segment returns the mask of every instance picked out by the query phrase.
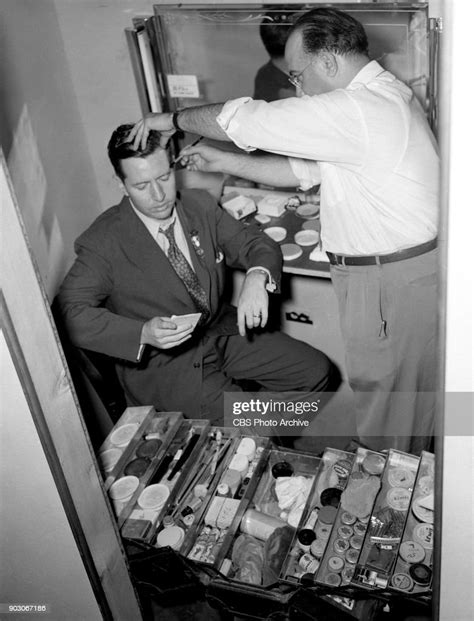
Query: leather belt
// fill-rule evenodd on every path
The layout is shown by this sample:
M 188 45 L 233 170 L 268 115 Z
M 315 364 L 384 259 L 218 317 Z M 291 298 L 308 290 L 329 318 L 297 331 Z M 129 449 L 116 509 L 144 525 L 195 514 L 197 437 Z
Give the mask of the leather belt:
M 381 264 L 399 261 L 415 257 L 429 252 L 437 247 L 437 238 L 419 245 L 408 248 L 392 253 L 380 255 L 368 256 L 354 256 L 340 255 L 329 252 L 326 253 L 332 265 L 347 266 L 357 266 Z

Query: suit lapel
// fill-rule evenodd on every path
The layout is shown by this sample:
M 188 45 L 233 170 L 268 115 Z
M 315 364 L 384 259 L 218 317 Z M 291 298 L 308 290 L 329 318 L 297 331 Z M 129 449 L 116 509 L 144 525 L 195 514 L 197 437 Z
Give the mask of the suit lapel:
M 187 304 L 193 303 L 183 282 L 178 276 L 165 255 L 146 227 L 137 216 L 130 205 L 128 198 L 124 197 L 120 204 L 121 224 L 121 239 L 124 251 L 128 260 L 138 267 L 149 279 L 157 283 L 157 295 L 164 284 L 168 290 L 180 300 Z

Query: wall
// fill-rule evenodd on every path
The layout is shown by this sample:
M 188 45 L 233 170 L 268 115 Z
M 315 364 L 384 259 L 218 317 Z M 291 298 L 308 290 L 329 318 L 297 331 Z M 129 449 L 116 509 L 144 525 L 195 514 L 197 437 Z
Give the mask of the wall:
M 79 113 L 88 150 L 94 169 L 99 196 L 98 210 L 103 211 L 120 199 L 121 194 L 106 154 L 106 145 L 114 128 L 121 123 L 132 122 L 142 117 L 124 29 L 132 26 L 132 17 L 139 15 L 152 15 L 153 0 L 55 0 L 59 28 L 63 39 L 70 75 L 79 106 Z
M 441 143 L 444 160 L 442 201 L 449 205 L 449 210 L 443 210 L 443 259 L 447 269 L 443 286 L 443 304 L 447 319 L 445 329 L 446 342 L 445 359 L 445 408 L 441 442 L 443 457 L 443 470 L 438 469 L 443 486 L 442 503 L 440 566 L 441 577 L 440 594 L 440 620 L 471 621 L 474 608 L 474 492 L 473 488 L 474 466 L 474 330 L 473 322 L 474 284 L 472 269 L 472 233 L 474 221 L 472 209 L 466 209 L 466 198 L 472 205 L 472 146 L 474 134 L 470 120 L 472 113 L 472 85 L 468 79 L 472 49 L 472 23 L 474 19 L 474 6 L 470 0 L 446 0 L 442 72 L 443 80 L 441 107 Z
M 0 54 L 0 111 L 3 121 L 0 127 L 0 141 L 6 156 L 31 243 L 50 298 L 73 256 L 72 241 L 84 227 L 84 222 L 90 222 L 98 213 L 99 198 L 96 180 L 86 141 L 53 0 L 3 0 L 0 39 L 2 48 Z
M 121 195 L 106 156 L 106 145 L 112 129 L 119 123 L 138 119 L 141 113 L 123 28 L 131 26 L 133 16 L 152 13 L 152 2 L 144 0 L 2 0 L 0 40 L 0 115 L 3 121 L 0 125 L 0 142 L 5 154 L 29 237 L 49 298 L 53 297 L 74 256 L 73 241 L 92 221 L 96 216 L 119 199 Z

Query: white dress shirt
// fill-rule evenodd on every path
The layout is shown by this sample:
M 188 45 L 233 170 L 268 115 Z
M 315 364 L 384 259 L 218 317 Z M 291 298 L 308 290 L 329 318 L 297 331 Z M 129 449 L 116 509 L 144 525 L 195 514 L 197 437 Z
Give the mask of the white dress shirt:
M 187 241 L 180 221 L 177 213 L 174 208 L 171 217 L 165 220 L 158 220 L 145 215 L 136 209 L 131 200 L 129 200 L 134 211 L 163 251 L 167 257 L 168 254 L 169 242 L 162 230 L 166 230 L 175 222 L 174 230 L 176 243 L 178 247 L 184 255 L 190 266 L 194 269 Z
M 347 255 L 368 255 L 389 253 L 429 241 L 437 235 L 438 208 L 439 160 L 436 144 L 423 111 L 411 89 L 374 61 L 370 61 L 355 77 L 347 87 L 320 95 L 286 99 L 268 103 L 245 97 L 227 102 L 217 120 L 221 127 L 238 146 L 249 151 L 257 148 L 288 156 L 293 171 L 304 191 L 321 182 L 321 237 L 324 250 Z

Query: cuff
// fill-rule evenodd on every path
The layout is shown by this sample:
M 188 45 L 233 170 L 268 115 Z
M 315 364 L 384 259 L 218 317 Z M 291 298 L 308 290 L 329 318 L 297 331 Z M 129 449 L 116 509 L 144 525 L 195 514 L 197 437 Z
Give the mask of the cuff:
M 260 266 L 256 266 L 249 268 L 246 273 L 247 274 L 253 271 L 260 271 L 266 273 L 268 277 L 268 282 L 266 283 L 266 287 L 267 291 L 272 292 L 276 290 L 277 286 L 270 272 L 267 268 Z
M 243 97 L 236 99 L 227 101 L 224 105 L 220 113 L 215 119 L 221 128 L 234 143 L 240 148 L 246 151 L 254 151 L 256 147 L 252 147 L 240 141 L 237 136 L 239 127 L 239 122 L 234 118 L 239 109 L 244 105 L 250 101 L 252 101 L 252 97 Z
M 140 362 L 144 350 L 146 345 L 145 343 L 141 343 L 138 350 L 136 360 L 138 362 Z
M 315 161 L 289 157 L 288 160 L 293 173 L 296 176 L 300 183 L 300 189 L 304 191 L 308 190 L 314 186 L 321 183 L 321 176 L 319 163 Z

